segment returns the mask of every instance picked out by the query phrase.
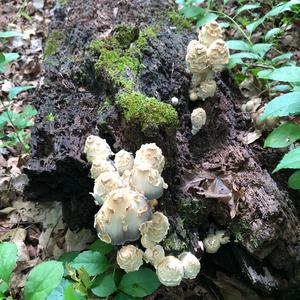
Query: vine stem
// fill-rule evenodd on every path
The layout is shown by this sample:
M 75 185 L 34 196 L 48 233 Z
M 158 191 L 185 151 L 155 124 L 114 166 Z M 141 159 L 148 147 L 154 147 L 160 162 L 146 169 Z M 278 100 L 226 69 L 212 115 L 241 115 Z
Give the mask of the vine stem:
M 221 15 L 225 18 L 226 18 L 232 22 L 242 34 L 249 43 L 249 44 L 253 45 L 253 44 L 250 38 L 240 26 L 235 20 L 228 15 L 222 12 L 213 10 L 210 10 L 210 12 L 215 13 Z

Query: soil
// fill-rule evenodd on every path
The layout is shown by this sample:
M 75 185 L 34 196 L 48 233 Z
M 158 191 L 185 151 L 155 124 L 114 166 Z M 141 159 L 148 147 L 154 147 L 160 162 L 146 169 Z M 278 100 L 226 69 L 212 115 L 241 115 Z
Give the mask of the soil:
M 65 39 L 58 53 L 49 57 L 45 63 L 46 75 L 45 84 L 37 91 L 34 104 L 40 110 L 32 132 L 32 154 L 27 171 L 30 181 L 26 191 L 29 199 L 41 201 L 51 200 L 62 202 L 64 219 L 72 230 L 92 226 L 94 214 L 98 210 L 89 194 L 94 184 L 89 176 L 89 166 L 82 154 L 85 138 L 90 134 L 97 134 L 108 141 L 114 152 L 124 149 L 134 152 L 144 143 L 154 142 L 162 149 L 167 161 L 163 176 L 169 187 L 159 202 L 158 210 L 164 211 L 170 219 L 173 228 L 164 245 L 173 252 L 191 249 L 201 258 L 202 270 L 199 280 L 192 283 L 186 282 L 176 289 L 163 288 L 148 299 L 192 299 L 224 299 L 224 290 L 228 289 L 240 295 L 240 299 L 295 299 L 299 296 L 300 227 L 299 218 L 294 205 L 298 195 L 287 191 L 283 177 L 272 177 L 270 173 L 279 154 L 273 151 L 263 151 L 260 144 L 245 145 L 242 140 L 251 126 L 250 117 L 240 111 L 243 98 L 226 71 L 217 76 L 218 89 L 215 97 L 202 102 L 192 103 L 188 100 L 190 76 L 186 71 L 184 58 L 188 42 L 196 37 L 195 33 L 175 27 L 163 17 L 165 12 L 173 6 L 166 1 L 118 1 L 115 5 L 110 1 L 72 1 L 65 9 L 57 9 L 49 29 L 63 31 Z M 160 30 L 157 37 L 149 40 L 147 48 L 143 50 L 142 69 L 135 81 L 135 88 L 146 95 L 170 104 L 172 97 L 178 97 L 179 103 L 176 107 L 180 121 L 177 131 L 165 129 L 143 133 L 139 124 L 126 122 L 115 105 L 99 110 L 106 97 L 113 101 L 119 89 L 107 76 L 96 75 L 93 68 L 96 59 L 88 50 L 88 45 L 93 39 L 107 37 L 116 25 L 124 22 L 140 27 L 160 22 Z M 202 254 L 201 241 L 210 229 L 226 229 L 233 241 L 222 247 L 216 255 Z M 207 112 L 207 123 L 197 135 L 191 136 L 190 112 L 199 105 Z M 49 114 L 53 114 L 54 120 L 49 121 Z

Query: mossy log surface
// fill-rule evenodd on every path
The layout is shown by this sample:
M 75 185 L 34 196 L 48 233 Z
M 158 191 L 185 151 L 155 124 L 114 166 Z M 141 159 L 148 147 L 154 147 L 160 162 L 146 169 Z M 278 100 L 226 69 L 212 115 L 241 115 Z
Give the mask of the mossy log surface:
M 184 60 L 187 44 L 197 36 L 185 26 L 180 28 L 180 18 L 172 15 L 171 21 L 175 18 L 177 27 L 166 17 L 174 7 L 166 1 L 143 1 L 73 0 L 63 8 L 56 7 L 54 19 L 50 25 L 50 31 L 63 33 L 48 53 L 44 63 L 45 77 L 43 86 L 36 92 L 34 104 L 39 111 L 32 133 L 32 154 L 27 170 L 30 182 L 26 190 L 28 198 L 35 201 L 61 201 L 63 205 L 63 217 L 72 229 L 92 226 L 94 214 L 98 210 L 89 194 L 93 187 L 93 182 L 89 176 L 89 167 L 82 152 L 86 137 L 93 133 L 107 139 L 114 152 L 124 149 L 134 152 L 144 143 L 154 142 L 161 147 L 166 158 L 166 166 L 163 175 L 169 187 L 160 200 L 158 209 L 164 211 L 170 219 L 172 229 L 164 244 L 165 248 L 173 252 L 189 249 L 201 257 L 202 271 L 198 281 L 186 283 L 171 292 L 167 290 L 159 290 L 158 295 L 163 299 L 222 299 L 222 281 L 239 293 L 247 300 L 246 292 L 255 290 L 256 299 L 298 299 L 300 280 L 300 230 L 299 215 L 295 206 L 298 195 L 290 193 L 285 184 L 285 178 L 270 176 L 271 172 L 279 156 L 273 151 L 262 150 L 261 141 L 247 146 L 241 141 L 251 126 L 251 119 L 240 111 L 243 99 L 226 72 L 219 74 L 217 79 L 218 89 L 215 97 L 202 102 L 190 103 L 188 99 L 190 76 L 186 71 Z M 133 94 L 144 95 L 143 101 L 160 101 L 158 106 L 171 119 L 140 117 L 144 112 L 134 109 L 128 113 L 128 101 L 118 102 L 121 96 Z M 107 47 L 100 53 L 90 48 L 91 41 L 104 41 L 113 36 L 121 24 L 134 28 L 130 43 L 124 43 L 124 48 L 112 53 L 112 48 Z M 223 247 L 214 255 L 203 254 L 199 244 L 210 228 L 227 230 L 233 241 Z M 207 123 L 195 137 L 191 135 L 190 113 L 196 106 L 201 106 L 207 111 Z M 111 54 L 116 62 L 120 62 L 118 55 L 123 57 L 120 72 L 105 68 L 103 52 Z M 157 34 L 146 37 L 147 43 L 138 43 L 140 35 L 147 26 L 155 26 Z M 235 277 L 243 281 L 248 287 L 239 289 L 226 279 Z M 170 107 L 172 97 L 179 98 L 179 103 L 175 108 Z M 181 293 L 187 288 L 196 292 Z M 132 48 L 142 44 L 138 50 Z

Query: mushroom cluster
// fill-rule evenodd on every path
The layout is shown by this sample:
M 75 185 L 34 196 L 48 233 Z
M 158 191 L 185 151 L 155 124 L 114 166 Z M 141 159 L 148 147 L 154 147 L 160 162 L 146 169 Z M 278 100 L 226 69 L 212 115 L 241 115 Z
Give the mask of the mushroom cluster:
M 216 89 L 215 73 L 223 70 L 226 64 L 228 64 L 230 55 L 229 50 L 223 38 L 222 30 L 216 21 L 212 21 L 203 26 L 198 35 L 198 40 L 192 40 L 187 47 L 186 61 L 187 69 L 192 75 L 191 85 L 190 86 L 189 97 L 192 102 L 200 99 L 204 100 L 215 95 Z M 198 132 L 205 123 L 206 119 L 206 114 L 204 110 L 198 108 L 193 111 L 191 116 L 192 128 L 192 134 L 194 135 L 198 133 Z
M 227 237 L 224 230 L 219 230 L 214 233 L 215 232 L 209 232 L 205 239 L 203 241 L 204 248 L 206 252 L 212 254 L 217 252 L 221 246 L 222 245 L 228 243 L 230 240 L 228 236 Z
M 200 262 L 191 252 L 184 252 L 177 257 L 170 255 L 165 257 L 165 251 L 159 243 L 165 239 L 170 225 L 167 217 L 162 213 L 157 211 L 153 213 L 153 205 L 162 194 L 167 185 L 161 175 L 165 164 L 165 159 L 160 148 L 155 143 L 143 144 L 134 156 L 130 153 L 124 150 L 114 154 L 105 140 L 96 136 L 89 136 L 86 141 L 84 151 L 88 161 L 92 163 L 91 170 L 91 176 L 95 181 L 93 195 L 95 203 L 102 206 L 95 216 L 95 226 L 98 236 L 102 241 L 115 245 L 123 245 L 129 241 L 136 241 L 141 237 L 140 241 L 145 250 L 143 251 L 133 245 L 125 245 L 118 250 L 116 259 L 119 266 L 126 272 L 136 271 L 141 267 L 144 261 L 153 265 L 156 270 L 157 275 L 162 284 L 169 286 L 179 285 L 183 278 L 194 279 L 200 271 Z M 110 158 L 114 155 L 114 161 Z

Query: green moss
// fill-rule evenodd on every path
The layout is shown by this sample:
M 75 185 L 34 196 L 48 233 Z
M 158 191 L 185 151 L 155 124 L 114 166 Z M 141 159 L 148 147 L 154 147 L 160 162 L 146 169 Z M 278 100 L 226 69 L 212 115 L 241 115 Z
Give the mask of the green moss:
M 184 226 L 193 226 L 193 225 L 201 223 L 201 219 L 203 218 L 204 206 L 201 200 L 200 200 L 196 198 L 191 197 L 187 198 L 179 199 L 178 204 L 179 213 L 183 220 Z
M 148 39 L 156 36 L 156 32 L 154 28 L 149 26 L 139 32 L 137 28 L 129 25 L 119 25 L 115 30 L 113 36 L 107 38 L 103 40 L 96 40 L 91 43 L 90 47 L 93 52 L 99 55 L 99 58 L 96 63 L 95 66 L 96 73 L 101 74 L 105 70 L 116 84 L 128 90 L 133 89 L 133 80 L 137 75 L 141 67 L 140 61 L 142 56 L 142 50 L 146 47 Z
M 175 254 L 180 253 L 186 250 L 187 250 L 187 246 L 186 242 L 179 238 L 179 237 L 175 232 L 171 234 L 161 243 L 163 243 L 163 247 L 167 252 L 171 252 Z
M 176 128 L 178 124 L 178 116 L 176 110 L 169 104 L 160 101 L 155 98 L 151 97 L 147 97 L 139 92 L 131 91 L 133 92 L 122 92 L 118 94 L 116 99 L 117 103 L 123 111 L 124 116 L 127 121 L 132 122 L 136 122 L 136 121 L 140 123 L 143 131 L 150 129 L 157 129 L 161 127 L 172 128 Z
M 169 20 L 173 25 L 177 27 L 177 29 L 184 29 L 193 30 L 193 25 L 190 20 L 187 19 L 181 14 L 177 11 L 173 10 L 174 11 L 169 11 L 167 14 L 167 16 Z
M 51 55 L 53 55 L 58 52 L 58 51 L 64 40 L 64 35 L 62 32 L 55 30 L 49 34 L 45 47 L 44 52 L 44 57 L 46 58 L 50 56 Z

